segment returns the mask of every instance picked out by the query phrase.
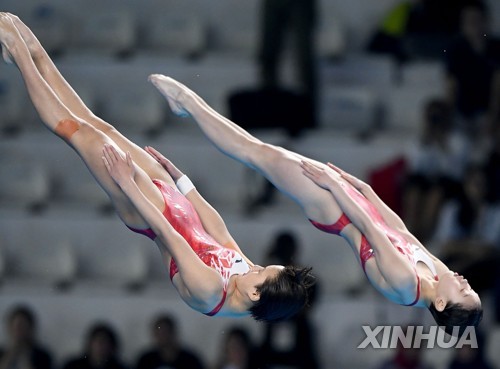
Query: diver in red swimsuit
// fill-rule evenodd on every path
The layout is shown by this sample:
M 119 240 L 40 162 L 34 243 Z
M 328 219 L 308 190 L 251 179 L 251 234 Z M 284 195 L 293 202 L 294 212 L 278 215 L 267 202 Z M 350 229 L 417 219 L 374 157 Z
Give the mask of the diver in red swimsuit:
M 162 214 L 172 226 L 188 243 L 201 261 L 206 265 L 218 272 L 223 282 L 223 290 L 222 299 L 212 311 L 203 314 L 211 316 L 216 315 L 222 308 L 226 299 L 228 286 L 233 275 L 242 275 L 248 273 L 251 267 L 245 258 L 239 253 L 233 249 L 223 247 L 211 236 L 204 229 L 198 214 L 193 206 L 179 190 L 159 180 L 154 179 L 153 182 L 161 192 L 165 202 L 165 208 Z M 145 235 L 154 241 L 157 237 L 155 233 L 151 228 L 145 229 L 137 229 L 129 227 L 132 231 Z M 174 259 L 172 258 L 169 265 L 170 271 L 170 279 L 174 282 L 174 277 L 178 275 L 179 269 Z M 105 152 L 106 164 L 113 163 L 113 160 L 107 158 L 107 152 Z M 110 170 L 113 174 L 112 165 L 109 165 Z
M 61 138 L 77 152 L 99 184 L 109 196 L 119 216 L 127 226 L 152 238 L 158 246 L 165 265 L 169 270 L 172 281 L 180 296 L 190 307 L 206 315 L 231 316 L 235 317 L 252 315 L 255 319 L 270 321 L 289 318 L 302 309 L 307 302 L 308 289 L 314 281 L 309 268 L 274 266 L 261 267 L 253 264 L 242 252 L 228 231 L 222 219 L 215 209 L 208 204 L 185 176 L 167 160 L 152 149 L 143 150 L 123 136 L 112 126 L 96 116 L 89 110 L 59 72 L 35 36 L 19 18 L 9 13 L 0 13 L 0 40 L 3 58 L 8 62 L 14 62 L 20 70 L 32 102 L 46 127 Z
M 352 248 L 371 284 L 387 298 L 398 304 L 428 308 L 438 324 L 451 333 L 454 327 L 460 327 L 460 334 L 468 326 L 478 324 L 482 316 L 481 300 L 463 277 L 449 270 L 447 266 L 431 254 L 408 230 L 400 218 L 382 202 L 369 185 L 333 166 L 326 165 L 280 147 L 264 143 L 212 109 L 200 96 L 179 82 L 162 75 L 151 75 L 150 80 L 166 98 L 173 112 L 180 116 L 191 116 L 211 142 L 223 153 L 260 172 L 281 191 L 298 203 L 307 218 L 320 230 L 341 235 Z

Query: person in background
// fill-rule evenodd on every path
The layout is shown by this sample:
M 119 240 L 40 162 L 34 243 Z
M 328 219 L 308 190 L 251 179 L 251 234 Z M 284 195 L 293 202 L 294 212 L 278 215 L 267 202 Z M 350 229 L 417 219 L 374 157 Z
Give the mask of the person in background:
M 190 116 L 212 144 L 224 154 L 257 171 L 269 180 L 283 193 L 288 196 L 300 206 L 307 221 L 320 231 L 344 238 L 356 257 L 369 282 L 388 300 L 399 305 L 427 308 L 439 326 L 448 333 L 461 336 L 468 326 L 476 326 L 480 323 L 483 313 L 480 297 L 472 288 L 465 277 L 452 270 L 430 252 L 407 228 L 402 220 L 377 194 L 370 185 L 330 163 L 325 164 L 277 146 L 265 143 L 215 111 L 200 96 L 178 81 L 160 74 L 154 74 L 150 79 L 167 101 L 173 113 L 185 117 Z
M 408 228 L 420 239 L 424 241 L 429 239 L 433 233 L 442 204 L 447 200 L 456 196 L 460 186 L 460 182 L 465 168 L 466 156 L 464 149 L 465 144 L 463 138 L 455 132 L 452 108 L 443 98 L 432 98 L 425 105 L 423 115 L 420 139 L 408 154 L 409 170 L 407 175 L 403 197 L 404 220 Z
M 321 367 L 318 355 L 317 342 L 317 334 L 314 326 L 311 320 L 311 312 L 318 295 L 318 280 L 310 294 L 310 305 L 299 314 L 288 321 L 268 324 L 264 328 L 264 338 L 260 346 L 259 352 L 264 361 L 271 368 L 280 368 L 285 365 L 287 368 L 304 369 L 318 369 Z M 300 249 L 300 245 L 295 234 L 289 230 L 281 230 L 276 236 L 268 252 L 266 262 L 277 262 L 283 265 L 289 265 L 298 263 L 298 257 Z
M 267 368 L 263 362 L 261 355 L 255 350 L 255 346 L 248 331 L 245 328 L 237 326 L 233 326 L 224 332 L 221 349 L 217 363 L 213 369 L 263 369 Z
M 423 357 L 425 346 L 422 346 L 418 348 L 411 346 L 407 348 L 404 347 L 398 339 L 398 343 L 395 349 L 390 351 L 394 351 L 394 355 L 385 361 L 379 366 L 376 367 L 376 369 L 433 369 L 433 367 L 426 363 Z
M 164 314 L 155 318 L 151 326 L 151 335 L 153 342 L 153 347 L 142 353 L 137 361 L 136 369 L 157 369 L 161 368 L 182 369 L 203 369 L 206 367 L 198 354 L 188 349 L 182 345 L 179 339 L 178 328 L 176 322 L 172 316 Z
M 122 361 L 119 356 L 119 343 L 118 336 L 114 329 L 109 325 L 105 323 L 98 323 L 90 327 L 87 335 L 83 352 L 80 356 L 69 360 L 63 365 L 63 369 L 127 369 L 127 367 Z
M 413 7 L 417 0 L 410 0 L 406 1 L 402 1 L 394 5 L 384 17 L 372 36 L 369 40 L 366 48 L 368 52 L 376 54 L 386 54 L 391 56 L 399 63 L 403 63 L 407 61 L 409 57 L 404 49 L 404 45 L 403 41 L 407 31 L 409 18 Z
M 487 193 L 486 198 L 489 204 L 498 208 L 500 207 L 500 193 L 498 190 L 500 187 L 500 127 L 496 127 L 493 133 L 492 145 L 486 157 L 485 164 L 485 169 L 487 184 Z M 493 305 L 494 309 L 494 315 L 497 323 L 500 323 L 500 278 L 498 278 L 494 287 Z M 497 243 L 497 248 L 500 247 Z
M 459 28 L 460 11 L 473 0 L 402 0 L 389 9 L 367 44 L 367 50 L 372 53 L 390 55 L 400 64 L 414 60 L 425 59 L 441 60 L 443 56 L 443 51 L 453 39 Z
M 0 351 L 0 369 L 52 369 L 52 354 L 36 342 L 36 328 L 37 324 L 35 314 L 31 308 L 27 306 L 20 305 L 14 307 L 6 316 L 6 335 L 8 340 L 5 346 Z
M 208 316 L 224 316 L 241 317 L 250 315 L 260 321 L 281 320 L 293 316 L 307 304 L 308 287 L 315 282 L 310 268 L 303 268 L 256 265 L 245 256 L 231 235 L 219 213 L 203 198 L 189 179 L 167 159 L 151 148 L 142 149 L 130 141 L 113 127 L 93 114 L 64 78 L 30 29 L 17 16 L 0 11 L 0 41 L 4 60 L 18 67 L 30 97 L 45 127 L 61 139 L 78 154 L 100 186 L 108 195 L 118 216 L 131 231 L 142 234 L 155 242 L 173 285 L 180 298 L 192 309 Z
M 287 34 L 293 35 L 294 43 L 295 61 L 298 78 L 299 91 L 309 97 L 311 104 L 313 126 L 316 119 L 315 107 L 317 98 L 317 73 L 315 65 L 315 33 L 317 6 L 316 0 L 263 0 L 261 4 L 261 28 L 259 58 L 261 81 L 264 88 L 273 89 L 283 87 L 280 78 L 280 73 L 286 41 Z
M 478 346 L 477 348 L 473 348 L 469 345 L 464 345 L 460 348 L 455 348 L 454 353 L 447 369 L 494 369 L 485 356 L 486 339 L 484 335 L 480 330 L 476 330 L 476 335 Z
M 476 1 L 463 8 L 460 19 L 460 35 L 446 51 L 446 68 L 448 84 L 448 98 L 460 118 L 461 126 L 467 136 L 471 138 L 471 151 L 479 149 L 478 145 L 498 123 L 500 108 L 500 40 L 493 38 L 488 31 L 488 12 L 486 7 L 482 2 Z
M 483 166 L 479 165 L 471 165 L 467 170 L 466 175 L 462 184 L 459 196 L 447 202 L 439 215 L 439 220 L 433 240 L 442 260 L 453 269 L 466 274 L 478 291 L 489 290 L 495 286 L 495 282 L 500 280 L 498 269 L 500 262 L 500 251 L 498 247 L 500 243 L 500 208 L 486 201 L 486 178 Z

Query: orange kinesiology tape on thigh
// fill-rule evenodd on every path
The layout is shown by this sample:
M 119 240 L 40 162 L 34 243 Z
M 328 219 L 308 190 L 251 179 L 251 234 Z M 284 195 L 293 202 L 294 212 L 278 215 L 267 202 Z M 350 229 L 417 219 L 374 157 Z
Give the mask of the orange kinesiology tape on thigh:
M 81 125 L 80 123 L 74 120 L 70 119 L 64 119 L 59 122 L 56 126 L 54 130 L 55 133 L 62 138 L 67 141 L 71 141 L 70 140 L 73 134 L 79 130 Z

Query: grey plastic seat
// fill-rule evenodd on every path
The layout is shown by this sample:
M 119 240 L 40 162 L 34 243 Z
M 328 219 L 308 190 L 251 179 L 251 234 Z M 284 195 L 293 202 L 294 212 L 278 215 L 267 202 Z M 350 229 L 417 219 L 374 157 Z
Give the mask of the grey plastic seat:
M 0 202 L 3 206 L 19 208 L 26 208 L 45 204 L 49 198 L 51 187 L 50 178 L 45 166 L 38 156 L 30 156 L 17 150 L 12 150 L 0 149 Z

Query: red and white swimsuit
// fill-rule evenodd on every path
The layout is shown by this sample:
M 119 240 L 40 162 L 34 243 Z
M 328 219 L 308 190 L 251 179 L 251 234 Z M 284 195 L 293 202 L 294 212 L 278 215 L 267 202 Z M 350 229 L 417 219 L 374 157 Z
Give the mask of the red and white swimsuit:
M 345 185 L 346 192 L 371 218 L 374 223 L 381 228 L 395 248 L 406 257 L 414 268 L 417 281 L 417 286 L 416 297 L 414 301 L 406 306 L 412 306 L 416 304 L 420 297 L 420 278 L 416 270 L 416 266 L 418 262 L 422 262 L 427 265 L 437 280 L 437 274 L 435 266 L 430 257 L 419 247 L 409 242 L 398 232 L 387 225 L 378 211 L 361 193 L 348 184 Z M 346 225 L 351 223 L 350 219 L 343 213 L 337 222 L 330 225 L 326 225 L 310 220 L 311 223 L 317 228 L 328 233 L 339 235 Z M 360 249 L 360 259 L 362 268 L 366 275 L 366 263 L 371 257 L 376 257 L 375 252 L 364 235 L 362 235 Z
M 248 264 L 242 256 L 234 250 L 223 247 L 212 238 L 204 229 L 198 214 L 189 200 L 175 188 L 159 180 L 153 180 L 153 182 L 158 188 L 162 194 L 165 204 L 164 216 L 177 232 L 184 238 L 199 257 L 206 265 L 217 271 L 220 275 L 224 282 L 223 298 L 217 306 L 211 311 L 204 315 L 214 316 L 222 307 L 225 301 L 227 291 L 227 287 L 230 277 L 235 274 L 242 274 L 248 272 L 250 268 Z M 144 229 L 142 230 L 129 227 L 132 231 L 145 235 L 153 240 L 157 237 L 151 229 Z M 170 278 L 172 279 L 178 271 L 178 267 L 172 257 L 170 267 Z

